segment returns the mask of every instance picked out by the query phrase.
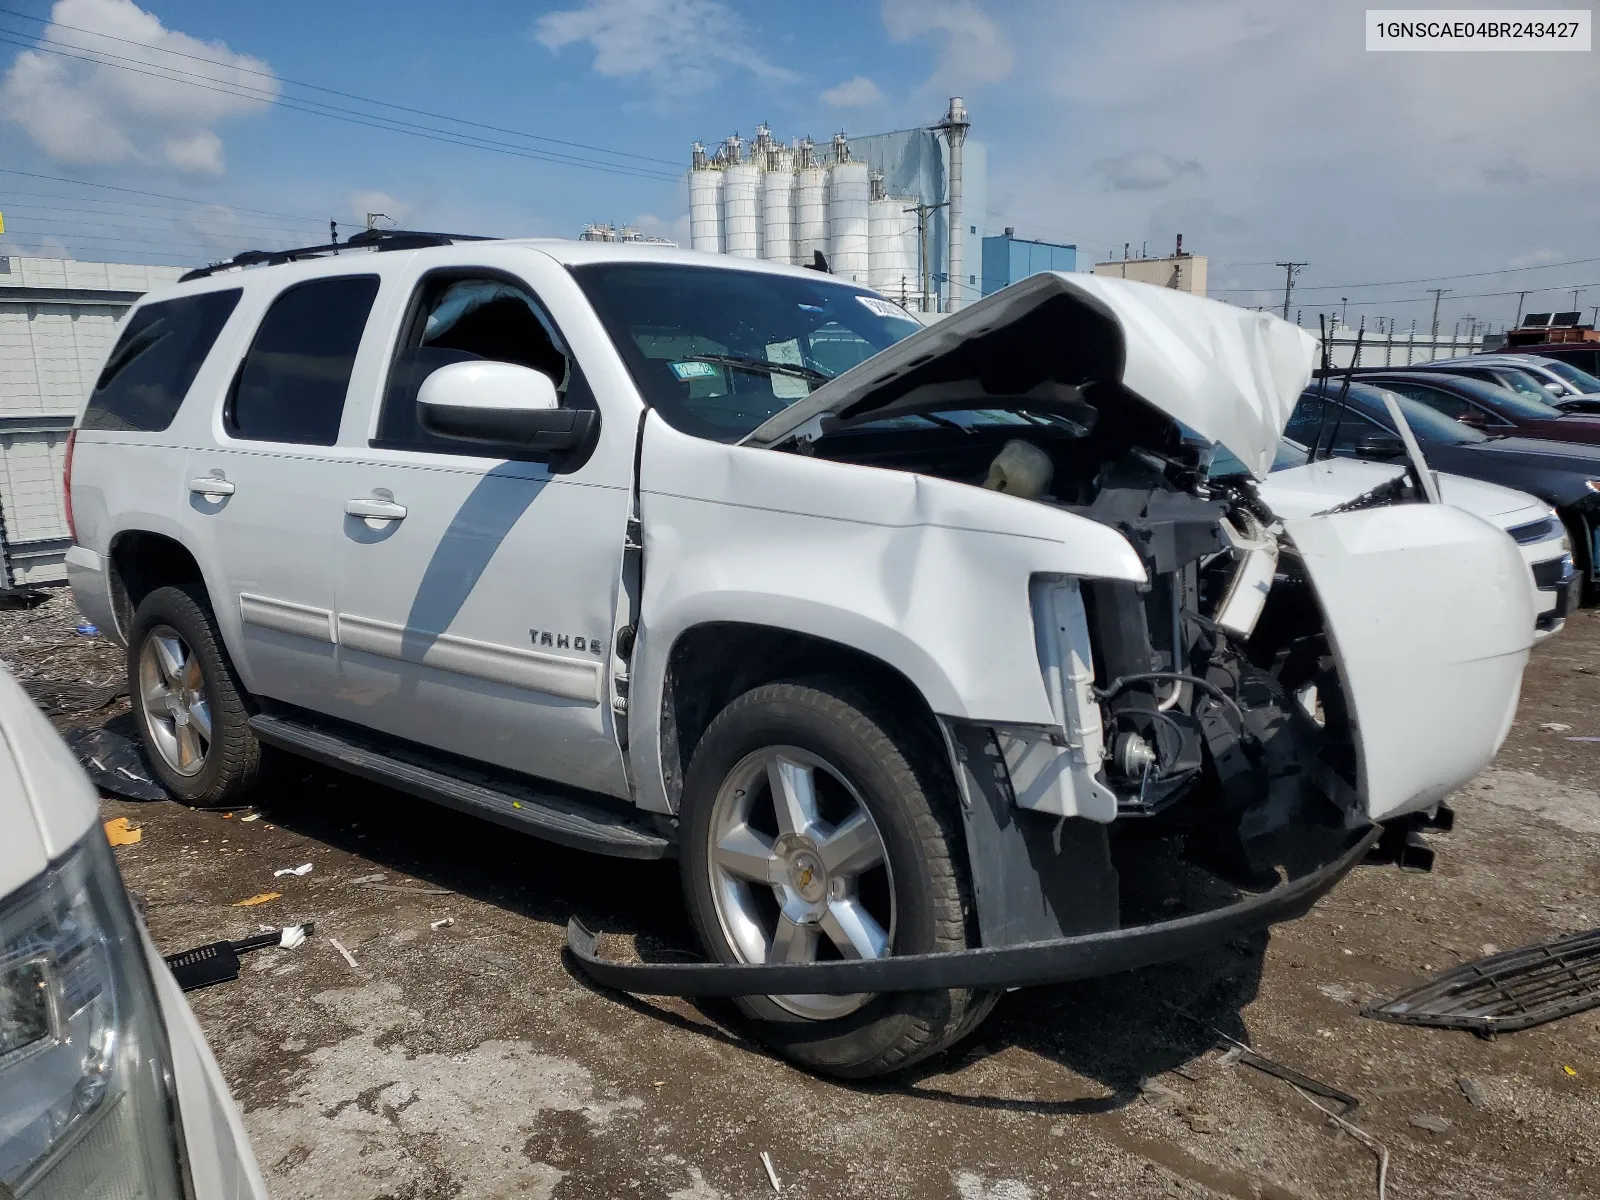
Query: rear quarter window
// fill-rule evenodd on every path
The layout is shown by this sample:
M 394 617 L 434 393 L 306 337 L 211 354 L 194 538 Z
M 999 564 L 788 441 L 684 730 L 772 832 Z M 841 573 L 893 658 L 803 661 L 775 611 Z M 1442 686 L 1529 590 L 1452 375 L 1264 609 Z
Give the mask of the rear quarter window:
M 79 427 L 85 430 L 159 432 L 169 428 L 198 372 L 241 296 L 240 289 L 229 289 L 145 304 L 130 317 L 99 375 Z

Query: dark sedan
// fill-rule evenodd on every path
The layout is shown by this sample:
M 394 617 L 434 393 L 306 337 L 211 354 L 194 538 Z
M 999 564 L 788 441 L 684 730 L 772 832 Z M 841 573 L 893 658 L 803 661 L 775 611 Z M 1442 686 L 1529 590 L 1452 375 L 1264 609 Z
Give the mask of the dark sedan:
M 1317 447 L 1319 454 L 1404 462 L 1404 449 L 1383 400 L 1385 390 L 1394 394 L 1432 469 L 1483 480 L 1530 493 L 1554 507 L 1570 532 L 1576 567 L 1591 586 L 1600 580 L 1600 446 L 1486 433 L 1447 417 L 1431 407 L 1364 378 L 1349 385 L 1344 406 L 1337 403 L 1343 381 L 1327 378 L 1304 391 L 1285 430 L 1285 436 L 1304 445 Z
M 1414 400 L 1458 422 L 1487 433 L 1600 445 L 1600 417 L 1565 413 L 1547 401 L 1509 387 L 1439 370 L 1435 371 L 1381 371 L 1359 372 L 1355 378 Z

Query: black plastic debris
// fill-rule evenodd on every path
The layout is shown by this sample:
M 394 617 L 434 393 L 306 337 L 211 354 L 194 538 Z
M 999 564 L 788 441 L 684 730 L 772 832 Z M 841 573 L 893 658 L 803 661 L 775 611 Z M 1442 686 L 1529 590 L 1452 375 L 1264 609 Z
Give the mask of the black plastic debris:
M 1403 1024 L 1473 1031 L 1483 1036 L 1522 1030 L 1600 1007 L 1600 929 L 1571 934 L 1467 962 L 1438 974 L 1425 983 L 1393 999 L 1364 1008 L 1362 1016 Z
M 66 732 L 65 739 L 96 787 L 103 791 L 133 800 L 161 800 L 167 798 L 167 791 L 154 779 L 136 742 L 106 729 L 73 728 Z
M 42 710 L 49 714 L 64 715 L 98 711 L 126 693 L 126 685 L 120 681 L 104 684 L 96 684 L 80 680 L 67 680 L 39 677 L 20 679 L 20 685 Z
M 219 941 L 165 957 L 165 961 L 182 991 L 187 992 L 239 978 L 240 954 L 281 944 L 283 930 L 271 930 L 237 941 Z M 314 922 L 307 922 L 298 927 L 306 936 L 315 930 Z

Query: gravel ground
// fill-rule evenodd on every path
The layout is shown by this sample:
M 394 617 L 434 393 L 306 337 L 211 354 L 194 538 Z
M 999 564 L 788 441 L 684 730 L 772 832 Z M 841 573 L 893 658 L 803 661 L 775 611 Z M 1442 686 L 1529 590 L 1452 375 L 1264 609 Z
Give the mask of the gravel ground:
M 560 953 L 570 913 L 613 932 L 612 953 L 636 937 L 656 946 L 690 944 L 672 864 L 631 864 L 566 851 L 394 793 L 311 768 L 283 771 L 255 819 L 107 799 L 103 812 L 143 826 L 143 841 L 117 851 L 128 885 L 147 899 L 152 936 L 167 951 L 304 919 L 318 922 L 306 946 L 250 955 L 239 980 L 192 995 L 191 1001 L 240 1104 L 275 1198 L 645 1197 L 703 1200 L 773 1195 L 759 1153 L 768 1151 L 786 1197 L 1221 1197 L 1254 1200 L 1377 1196 L 1377 1155 L 1284 1082 L 1222 1060 L 1211 1027 L 1362 1099 L 1350 1121 L 1389 1153 L 1389 1197 L 1600 1197 L 1600 1010 L 1495 1040 L 1365 1021 L 1360 1006 L 1474 955 L 1600 924 L 1600 743 L 1567 740 L 1600 735 L 1600 613 L 1585 611 L 1533 654 L 1518 722 L 1495 764 L 1456 797 L 1457 831 L 1437 838 L 1439 866 L 1428 876 L 1362 867 L 1304 919 L 1212 954 L 1086 984 L 1012 992 L 970 1042 L 902 1079 L 850 1087 L 810 1077 L 746 1044 L 725 1008 L 600 995 L 566 970 Z M 115 687 L 121 655 L 103 640 L 78 638 L 69 597 L 28 612 L 0 612 L 0 655 L 22 676 Z M 56 721 L 130 731 L 124 701 Z M 266 890 L 283 895 L 254 909 L 235 902 Z M 274 878 L 272 870 L 310 861 L 310 874 Z

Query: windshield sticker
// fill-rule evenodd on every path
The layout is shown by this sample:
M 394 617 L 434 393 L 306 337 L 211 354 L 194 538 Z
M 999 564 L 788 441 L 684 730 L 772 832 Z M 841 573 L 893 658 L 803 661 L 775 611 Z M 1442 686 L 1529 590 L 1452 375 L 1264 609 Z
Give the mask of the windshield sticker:
M 711 363 L 699 361 L 682 361 L 670 363 L 670 368 L 677 379 L 683 381 L 700 378 L 715 378 L 719 376 L 718 368 Z
M 877 316 L 890 319 L 914 320 L 907 311 L 895 303 L 876 297 L 857 295 L 857 300 L 872 313 Z

